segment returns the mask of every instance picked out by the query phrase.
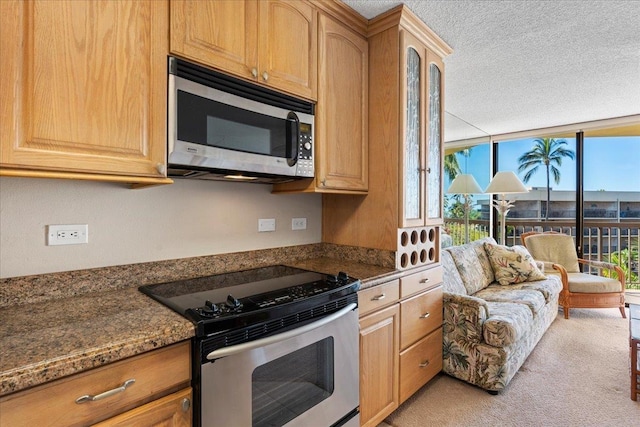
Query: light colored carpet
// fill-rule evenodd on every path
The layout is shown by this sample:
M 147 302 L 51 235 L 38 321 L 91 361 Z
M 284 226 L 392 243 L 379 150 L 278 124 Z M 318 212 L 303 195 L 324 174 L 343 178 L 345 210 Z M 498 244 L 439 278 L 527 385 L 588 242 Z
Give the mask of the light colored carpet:
M 504 391 L 494 397 L 483 390 L 441 373 L 409 399 L 384 421 L 393 427 L 471 426 L 543 426 L 547 427 L 558 426 L 640 426 L 640 399 L 637 403 L 630 399 L 628 320 L 621 317 L 618 309 L 599 309 L 593 310 L 571 309 L 571 319 L 564 320 L 562 311 Z

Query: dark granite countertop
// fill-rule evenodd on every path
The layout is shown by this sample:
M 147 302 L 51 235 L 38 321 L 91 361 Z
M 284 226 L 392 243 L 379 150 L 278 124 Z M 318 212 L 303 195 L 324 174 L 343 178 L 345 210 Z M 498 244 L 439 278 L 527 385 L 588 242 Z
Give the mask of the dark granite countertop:
M 173 281 L 185 276 L 192 277 L 279 263 L 335 275 L 341 270 L 362 281 L 362 289 L 399 277 L 405 273 L 366 261 L 378 262 L 377 254 L 367 254 L 359 259 L 349 253 L 354 249 L 339 248 L 342 252 L 335 254 L 335 247 L 330 247 L 333 257 L 326 256 L 321 249 L 309 246 L 307 259 L 297 260 L 286 257 L 287 251 L 270 250 L 271 255 L 256 251 L 255 263 L 249 262 L 245 256 L 240 266 L 227 260 L 235 259 L 229 255 L 191 260 L 183 260 L 152 264 L 153 269 L 148 265 L 122 266 L 122 273 L 116 267 L 20 278 L 3 279 L 0 283 L 3 299 L 0 309 L 0 396 L 12 393 L 194 337 L 194 327 L 190 321 L 138 291 L 138 285 L 158 282 L 161 276 Z M 49 286 L 53 294 L 50 299 L 46 294 Z M 130 277 L 128 288 L 123 276 Z M 112 280 L 118 276 L 117 284 Z
M 0 361 L 0 395 L 11 393 L 138 354 L 191 338 L 194 334 L 194 328 L 191 322 L 139 292 L 135 287 L 116 291 L 87 294 L 70 298 L 0 309 L 0 346 L 2 354 Z

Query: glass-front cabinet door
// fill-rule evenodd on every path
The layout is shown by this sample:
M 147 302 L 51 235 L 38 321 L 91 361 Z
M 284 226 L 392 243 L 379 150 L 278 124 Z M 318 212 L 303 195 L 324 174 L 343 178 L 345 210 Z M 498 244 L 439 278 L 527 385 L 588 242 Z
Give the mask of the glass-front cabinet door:
M 443 144 L 442 101 L 443 88 L 442 81 L 442 61 L 434 55 L 429 52 L 428 85 L 428 120 L 427 143 L 427 168 L 426 181 L 427 193 L 426 197 L 427 203 L 426 209 L 427 223 L 442 223 L 443 214 L 442 191 L 443 157 L 442 148 Z
M 426 49 L 412 36 L 405 32 L 401 32 L 401 43 L 402 47 L 401 64 L 401 95 L 402 99 L 401 108 L 403 119 L 403 140 L 400 153 L 402 160 L 401 176 L 402 186 L 400 205 L 400 227 L 408 227 L 424 225 L 425 221 L 425 147 L 424 142 L 426 134 L 425 122 L 426 116 L 425 111 L 426 93 L 425 66 L 427 62 Z

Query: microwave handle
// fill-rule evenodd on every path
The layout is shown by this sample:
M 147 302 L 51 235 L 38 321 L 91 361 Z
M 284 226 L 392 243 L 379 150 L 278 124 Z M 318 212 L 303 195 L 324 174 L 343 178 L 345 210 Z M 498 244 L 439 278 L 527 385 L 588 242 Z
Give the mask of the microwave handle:
M 287 128 L 286 131 L 287 144 L 289 145 L 290 149 L 290 156 L 288 156 L 287 160 L 290 167 L 295 165 L 298 160 L 299 151 L 300 131 L 300 122 L 298 116 L 293 112 L 289 112 L 287 116 L 286 123 Z

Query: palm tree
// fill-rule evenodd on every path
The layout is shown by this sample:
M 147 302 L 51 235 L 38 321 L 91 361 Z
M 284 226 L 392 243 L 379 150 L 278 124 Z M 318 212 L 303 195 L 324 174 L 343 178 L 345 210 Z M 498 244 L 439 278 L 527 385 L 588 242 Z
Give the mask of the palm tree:
M 461 171 L 457 158 L 456 153 L 445 155 L 444 160 L 444 172 L 448 177 L 451 182 Z
M 549 219 L 550 195 L 550 175 L 552 175 L 556 184 L 560 183 L 560 172 L 559 168 L 562 164 L 563 157 L 567 157 L 573 160 L 576 157 L 574 151 L 565 147 L 567 143 L 564 139 L 546 138 L 534 139 L 534 144 L 531 150 L 518 158 L 519 165 L 518 172 L 527 171 L 523 178 L 523 182 L 527 183 L 530 179 L 538 170 L 542 164 L 546 172 L 546 182 L 547 194 L 545 220 Z
M 444 160 L 444 172 L 448 177 L 451 182 L 457 175 L 463 172 L 458 162 L 457 153 L 460 153 L 465 159 L 465 170 L 466 168 L 466 160 L 470 155 L 471 148 L 467 148 L 457 152 L 445 155 Z

